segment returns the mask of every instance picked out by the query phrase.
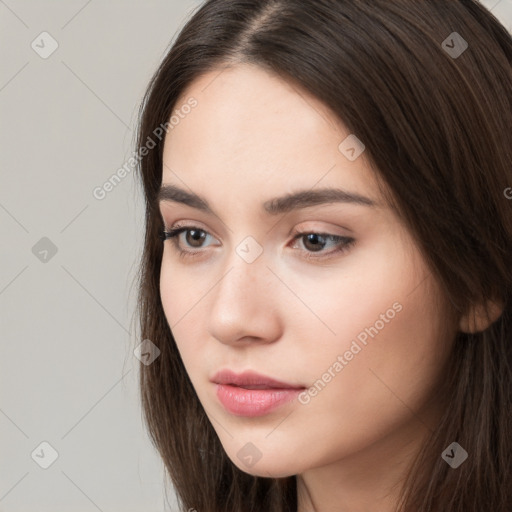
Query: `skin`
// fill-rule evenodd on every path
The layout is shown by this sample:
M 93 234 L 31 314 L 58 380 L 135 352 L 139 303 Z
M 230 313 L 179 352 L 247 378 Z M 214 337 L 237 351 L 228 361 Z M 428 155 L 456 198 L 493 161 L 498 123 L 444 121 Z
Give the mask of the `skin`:
M 265 477 L 298 476 L 299 511 L 392 511 L 409 462 L 428 433 L 435 428 L 440 413 L 435 394 L 460 324 L 401 220 L 384 202 L 364 153 L 351 162 L 337 148 L 349 132 L 319 100 L 255 66 L 246 64 L 204 75 L 192 83 L 175 105 L 177 109 L 192 95 L 199 104 L 166 135 L 163 157 L 163 184 L 173 184 L 205 197 L 218 216 L 176 202 L 162 202 L 160 206 L 166 229 L 185 224 L 208 232 L 202 246 L 184 233 L 178 237 L 182 249 L 203 252 L 196 258 L 180 258 L 172 240 L 165 240 L 160 282 L 163 307 L 191 382 L 230 460 L 244 472 Z M 232 415 L 223 408 L 209 379 L 220 369 L 253 370 L 288 383 L 309 388 L 349 349 L 363 329 L 373 326 L 396 302 L 402 307 L 366 345 L 337 373 L 306 405 L 293 400 L 264 416 L 249 418 Z M 262 202 L 300 189 L 313 189 L 336 186 L 376 200 L 378 207 L 339 203 L 324 204 L 275 216 L 264 213 Z M 329 241 L 319 254 L 305 237 L 294 241 L 291 229 L 354 237 L 355 243 L 344 252 L 332 253 L 337 244 Z M 254 238 L 264 251 L 253 263 L 247 263 L 235 250 L 248 235 Z M 249 468 L 236 454 L 249 441 L 261 452 L 261 459 Z M 307 255 L 332 254 L 329 259 L 306 260 Z

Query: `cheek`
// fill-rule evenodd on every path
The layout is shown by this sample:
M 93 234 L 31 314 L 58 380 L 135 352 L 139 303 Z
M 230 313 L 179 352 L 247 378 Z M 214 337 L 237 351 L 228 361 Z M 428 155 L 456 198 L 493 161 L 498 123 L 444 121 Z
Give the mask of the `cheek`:
M 350 404 L 352 412 L 351 422 L 359 415 L 361 420 L 368 419 L 376 411 L 381 411 L 386 416 L 382 409 L 387 409 L 390 417 L 395 413 L 405 412 L 409 406 L 413 410 L 420 406 L 440 377 L 442 367 L 449 353 L 450 341 L 446 333 L 444 333 L 435 311 L 429 307 L 428 299 L 422 300 L 419 292 L 417 297 L 403 297 L 393 304 L 398 307 L 389 309 L 381 308 L 376 313 L 384 313 L 383 318 L 377 315 L 361 327 L 356 325 L 339 346 L 334 358 L 331 350 L 331 361 L 342 360 L 342 366 L 335 383 L 326 395 L 326 400 L 343 405 Z
M 180 288 L 183 288 L 184 283 L 180 279 L 178 273 L 174 273 L 171 266 L 167 260 L 166 251 L 164 250 L 160 276 L 160 296 L 166 319 L 170 328 L 174 331 L 173 326 L 175 325 L 182 314 L 180 314 L 180 301 L 178 300 Z
M 421 430 L 432 421 L 423 407 L 433 396 L 434 386 L 444 377 L 442 369 L 449 355 L 455 332 L 445 328 L 436 305 L 436 297 L 440 290 L 433 290 L 431 276 L 416 288 L 423 278 L 421 273 L 403 274 L 402 279 L 385 283 L 391 290 L 379 283 L 369 291 L 364 310 L 358 305 L 350 307 L 347 303 L 347 321 L 339 321 L 340 342 L 322 349 L 323 353 L 314 355 L 311 365 L 317 371 L 311 375 L 315 395 L 304 407 L 301 415 L 306 431 L 315 430 L 315 439 L 325 439 L 319 450 L 329 450 L 322 454 L 327 457 L 333 448 L 339 456 L 355 449 L 361 448 L 412 421 Z M 326 384 L 328 367 L 336 376 Z M 362 302 L 366 293 L 359 292 L 357 296 Z M 342 356 L 343 362 L 335 367 L 338 356 Z
M 442 372 L 443 363 L 448 356 L 449 339 L 443 337 L 442 329 L 429 316 L 424 301 L 410 298 L 402 301 L 403 309 L 377 335 L 369 336 L 366 346 L 356 341 L 361 348 L 336 376 L 304 409 L 303 422 L 305 430 L 315 431 L 314 440 L 323 439 L 315 456 L 325 461 L 342 457 L 368 446 L 394 432 L 400 432 L 404 441 L 410 435 L 412 439 L 420 432 L 426 432 L 427 428 L 435 429 L 435 423 L 425 405 L 433 398 L 434 387 L 444 376 Z M 314 418 L 323 417 L 322 423 Z
M 203 271 L 198 265 L 192 270 L 179 262 L 178 257 L 171 254 L 170 249 L 167 245 L 163 253 L 160 277 L 160 294 L 165 316 L 172 330 L 181 329 L 188 333 L 189 327 L 197 324 L 198 312 L 202 311 L 203 305 L 207 300 L 207 296 L 215 282 L 214 278 L 205 266 Z M 186 323 L 188 329 L 182 329 Z
M 193 365 L 198 361 L 199 340 L 205 339 L 204 332 L 204 327 L 197 319 L 203 317 L 201 307 L 201 300 L 204 300 L 209 288 L 204 279 L 191 280 L 189 273 L 179 272 L 179 266 L 171 261 L 164 251 L 160 277 L 160 293 L 162 305 L 167 322 L 171 330 L 187 372 L 192 380 L 195 373 Z
M 360 246 L 355 254 L 348 257 L 337 267 L 321 269 L 306 269 L 300 274 L 283 271 L 284 280 L 301 300 L 288 299 L 283 315 L 287 325 L 298 351 L 311 362 L 309 374 L 310 379 L 316 379 L 337 357 L 352 349 L 349 358 L 356 359 L 354 353 L 359 349 L 352 344 L 355 340 L 361 347 L 357 359 L 363 359 L 373 339 L 375 345 L 393 329 L 400 332 L 400 339 L 411 336 L 401 318 L 415 313 L 418 305 L 414 303 L 415 295 L 410 293 L 422 278 L 425 271 L 422 266 L 411 262 L 410 256 L 397 250 L 397 244 L 389 237 L 383 237 L 365 246 Z M 402 312 L 407 304 L 407 313 Z
M 303 422 L 306 439 L 309 431 L 316 434 L 304 444 L 325 439 L 325 448 L 338 446 L 341 451 L 372 442 L 411 419 L 431 397 L 433 388 L 444 377 L 442 370 L 450 352 L 456 330 L 446 329 L 442 315 L 441 294 L 427 268 L 417 255 L 400 255 L 396 248 L 382 246 L 378 258 L 359 258 L 357 273 L 355 268 L 330 282 L 329 293 L 324 289 L 322 295 L 309 295 L 309 304 L 336 334 L 329 333 L 312 318 L 310 326 L 296 332 L 303 345 L 303 381 L 311 386 L 296 419 Z

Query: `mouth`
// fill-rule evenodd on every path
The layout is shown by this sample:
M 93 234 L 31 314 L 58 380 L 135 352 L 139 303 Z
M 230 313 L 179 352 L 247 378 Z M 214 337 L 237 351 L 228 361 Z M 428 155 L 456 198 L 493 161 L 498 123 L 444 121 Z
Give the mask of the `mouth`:
M 269 413 L 278 407 L 297 398 L 300 393 L 307 388 L 303 386 L 282 382 L 272 378 L 249 371 L 241 374 L 236 374 L 229 370 L 223 370 L 215 375 L 211 380 L 216 386 L 216 396 L 226 411 L 236 416 L 254 417 L 261 416 Z
M 233 383 L 226 383 L 226 385 L 230 385 L 234 387 L 238 387 L 249 390 L 262 389 L 268 389 L 266 390 L 275 389 L 293 389 L 291 388 L 290 388 L 271 387 L 267 385 L 237 385 Z
M 229 369 L 225 369 L 218 372 L 210 379 L 213 383 L 232 386 L 247 389 L 305 389 L 305 386 L 288 383 L 251 371 L 245 371 L 239 374 L 236 373 Z

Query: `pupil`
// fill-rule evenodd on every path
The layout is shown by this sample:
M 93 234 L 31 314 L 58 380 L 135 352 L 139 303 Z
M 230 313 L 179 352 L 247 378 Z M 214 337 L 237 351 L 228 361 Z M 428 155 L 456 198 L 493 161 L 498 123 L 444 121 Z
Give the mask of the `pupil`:
M 201 242 L 204 237 L 205 233 L 203 231 L 199 230 L 190 230 L 189 229 L 188 234 L 192 239 L 193 241 L 197 242 Z
M 321 235 L 315 234 L 314 233 L 312 234 L 307 235 L 307 238 L 308 242 L 313 242 L 313 245 L 312 245 L 314 249 L 321 249 L 323 244 L 320 242 L 319 244 L 319 239 L 322 238 Z

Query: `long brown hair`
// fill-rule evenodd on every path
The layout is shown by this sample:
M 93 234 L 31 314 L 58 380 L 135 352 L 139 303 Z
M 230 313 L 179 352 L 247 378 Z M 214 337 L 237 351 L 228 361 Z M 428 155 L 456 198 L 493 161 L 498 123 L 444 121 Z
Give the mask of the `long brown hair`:
M 162 352 L 151 365 L 141 365 L 140 386 L 144 416 L 151 439 L 163 459 L 182 509 L 204 512 L 297 512 L 297 477 L 275 478 L 254 477 L 238 469 L 227 456 L 200 403 L 184 367 L 162 307 L 159 284 L 163 246 L 158 234 L 164 226 L 155 199 L 162 180 L 163 138 L 156 129 L 168 122 L 182 92 L 203 73 L 238 63 L 252 63 L 273 72 L 323 101 L 366 146 L 365 153 L 378 179 L 392 191 L 388 199 L 405 223 L 443 290 L 461 316 L 473 305 L 496 299 L 504 306 L 501 316 L 482 332 L 457 334 L 443 393 L 445 414 L 412 465 L 403 488 L 399 510 L 410 512 L 511 512 L 512 506 L 512 191 L 512 37 L 491 13 L 472 0 L 210 0 L 201 5 L 182 29 L 152 79 L 141 106 L 137 138 L 138 150 L 148 146 L 149 137 L 156 144 L 140 161 L 139 172 L 145 195 L 145 239 L 139 277 L 138 315 L 141 339 L 150 339 Z M 455 440 L 469 453 L 468 460 L 455 470 L 449 467 L 440 454 Z

